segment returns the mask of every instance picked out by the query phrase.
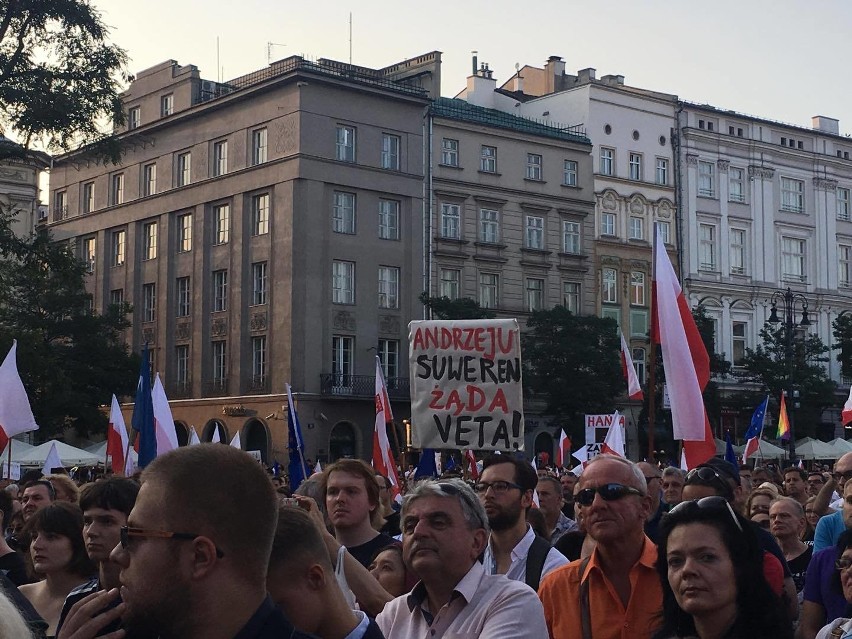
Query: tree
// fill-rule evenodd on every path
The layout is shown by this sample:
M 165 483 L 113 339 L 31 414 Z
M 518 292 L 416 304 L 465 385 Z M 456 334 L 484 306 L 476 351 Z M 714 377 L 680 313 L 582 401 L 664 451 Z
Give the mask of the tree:
M 117 146 L 99 146 L 109 138 L 101 133 L 100 124 L 106 121 L 116 124 L 124 122 L 120 93 L 121 84 L 129 79 L 124 72 L 126 53 L 108 41 L 108 30 L 97 11 L 85 0 L 0 0 L 0 105 L 0 130 L 11 130 L 26 149 L 37 140 L 46 151 L 60 152 L 84 145 L 95 145 L 112 159 L 117 160 Z
M 496 316 L 494 312 L 488 309 L 482 307 L 474 300 L 470 298 L 464 298 L 452 299 L 446 296 L 440 297 L 430 297 L 426 292 L 422 292 L 419 299 L 426 307 L 430 309 L 435 319 L 444 320 L 479 319 L 491 319 Z
M 832 347 L 839 350 L 838 356 L 836 356 L 841 365 L 841 374 L 845 377 L 852 377 L 852 314 L 845 313 L 836 318 L 833 323 L 833 336 L 837 341 Z
M 546 402 L 548 413 L 558 416 L 564 430 L 576 441 L 582 440 L 583 414 L 611 413 L 614 409 L 615 399 L 624 389 L 624 381 L 620 366 L 620 342 L 615 322 L 611 319 L 574 315 L 562 305 L 552 309 L 533 312 L 527 323 L 527 330 L 522 339 L 525 393 L 537 395 Z
M 102 315 L 89 310 L 91 298 L 86 292 L 84 282 L 86 267 L 67 249 L 67 243 L 55 243 L 46 230 L 24 239 L 16 238 L 10 228 L 10 214 L 1 214 L 0 219 L 0 353 L 5 355 L 14 339 L 18 339 L 18 367 L 40 430 L 38 436 L 46 439 L 61 434 L 64 427 L 73 426 L 80 435 L 104 430 L 108 420 L 100 407 L 108 404 L 113 393 L 120 396 L 130 394 L 137 384 L 139 358 L 129 354 L 121 332 L 130 326 L 127 316 L 129 305 L 112 306 Z

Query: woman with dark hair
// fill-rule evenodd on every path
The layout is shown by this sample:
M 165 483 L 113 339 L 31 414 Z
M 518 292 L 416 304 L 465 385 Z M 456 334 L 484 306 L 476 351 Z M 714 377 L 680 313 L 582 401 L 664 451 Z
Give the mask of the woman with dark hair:
M 383 548 L 376 552 L 369 565 L 368 570 L 386 591 L 394 597 L 410 592 L 418 580 L 412 571 L 408 570 L 403 560 L 401 544 L 397 543 Z
M 24 536 L 30 539 L 29 549 L 35 578 L 42 579 L 34 583 L 21 586 L 20 590 L 48 625 L 47 635 L 52 636 L 55 632 L 65 598 L 76 587 L 91 579 L 97 572 L 96 566 L 91 562 L 86 551 L 82 533 L 83 525 L 83 514 L 76 505 L 63 502 L 54 503 L 34 513 L 24 528 Z
M 697 500 L 682 502 L 663 517 L 660 528 L 657 567 L 663 586 L 663 603 L 662 624 L 654 639 L 693 637 L 701 639 L 743 638 L 754 639 L 790 639 L 793 635 L 792 626 L 785 612 L 785 607 L 764 578 L 764 553 L 756 536 L 747 520 L 734 512 L 727 500 L 717 495 Z

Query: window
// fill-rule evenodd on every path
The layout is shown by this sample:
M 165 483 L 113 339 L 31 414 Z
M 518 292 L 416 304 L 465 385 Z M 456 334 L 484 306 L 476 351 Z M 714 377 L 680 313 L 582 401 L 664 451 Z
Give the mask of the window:
M 800 282 L 806 281 L 805 261 L 806 243 L 804 239 L 793 238 L 789 237 L 782 237 L 782 279 Z
M 632 359 L 634 368 L 636 372 L 639 383 L 644 385 L 645 379 L 646 357 L 646 352 L 644 348 L 634 348 L 632 351 Z
M 544 280 L 537 278 L 526 278 L 526 303 L 527 311 L 531 312 L 541 310 L 544 308 Z
M 185 388 L 188 384 L 190 379 L 189 374 L 190 369 L 189 356 L 189 345 L 181 345 L 175 347 L 176 376 L 175 381 L 181 388 Z
M 714 172 L 715 167 L 712 163 L 708 162 L 699 161 L 698 195 L 706 197 L 714 197 L 715 193 Z
M 378 339 L 378 355 L 382 368 L 383 374 L 389 387 L 396 387 L 396 380 L 399 376 L 399 340 Z
M 531 180 L 540 181 L 542 180 L 542 156 L 538 154 L 528 154 L 527 155 L 526 178 Z
M 615 322 L 617 329 L 620 329 L 621 323 L 621 312 L 619 307 L 602 307 L 601 312 L 601 317 L 605 319 L 611 319 Z
M 460 206 L 456 204 L 451 204 L 443 203 L 441 206 L 441 237 L 452 239 L 460 239 Z
M 497 173 L 497 147 L 482 145 L 481 150 L 480 171 L 484 172 L 493 173 Z
M 336 129 L 336 153 L 335 158 L 340 161 L 349 162 L 355 162 L 355 149 L 356 131 L 354 127 L 338 125 Z
M 157 177 L 156 168 L 156 164 L 151 163 L 143 166 L 143 196 L 149 196 L 156 193 L 156 181 Z
M 640 240 L 644 240 L 644 221 L 641 217 L 631 216 L 629 220 L 629 227 L 630 239 Z
M 577 186 L 577 170 L 578 166 L 576 161 L 564 160 L 563 165 L 563 185 L 573 187 Z
M 634 271 L 631 272 L 630 289 L 630 304 L 637 306 L 645 306 L 646 302 L 645 284 L 646 278 L 644 272 Z
M 123 305 L 124 301 L 124 293 L 123 289 L 114 289 L 110 291 L 110 305 L 119 306 Z
M 340 336 L 336 335 L 332 337 L 332 370 L 334 377 L 333 385 L 339 392 L 343 389 L 350 388 L 353 382 L 351 378 L 354 373 L 354 362 L 353 358 L 354 348 L 354 337 Z
M 212 311 L 219 312 L 227 310 L 228 292 L 228 271 L 223 269 L 214 271 L 212 279 L 213 306 Z
M 381 167 L 384 169 L 399 170 L 400 166 L 400 136 L 388 134 L 382 134 Z
M 252 235 L 257 236 L 269 233 L 269 195 L 264 193 L 258 195 L 252 196 L 251 201 L 252 225 Z
M 543 225 L 544 221 L 543 217 L 537 216 L 528 216 L 526 218 L 525 239 L 527 248 L 540 250 L 544 250 L 544 232 Z
M 252 348 L 252 382 L 253 387 L 263 386 L 266 382 L 267 361 L 266 352 L 266 336 L 257 336 L 251 338 Z
M 225 384 L 227 377 L 227 350 L 225 341 L 213 341 L 212 345 L 213 379 L 214 385 L 221 388 Z
M 267 128 L 261 128 L 252 131 L 252 165 L 258 165 L 267 162 Z
M 179 187 L 188 185 L 191 180 L 191 153 L 189 152 L 179 153 L 177 157 L 177 166 L 176 185 Z
M 617 270 L 609 268 L 604 268 L 602 271 L 602 301 L 608 303 L 618 303 L 617 286 Z
M 479 278 L 479 303 L 484 308 L 497 308 L 499 291 L 499 275 L 494 273 L 480 273 Z
M 739 367 L 743 365 L 743 359 L 745 358 L 747 346 L 747 323 L 740 321 L 732 321 L 732 363 L 735 367 Z
M 789 212 L 804 213 L 804 181 L 794 179 L 781 177 L 781 210 Z
M 576 315 L 580 313 L 580 283 L 574 282 L 563 282 L 563 306 L 572 313 Z
M 379 204 L 378 236 L 380 239 L 399 240 L 399 218 L 400 202 L 393 200 L 380 199 Z
M 455 139 L 442 138 L 441 164 L 446 166 L 457 167 L 459 166 L 459 141 Z
M 600 155 L 599 172 L 603 175 L 607 175 L 609 176 L 614 175 L 614 150 L 610 148 L 602 147 L 600 149 Z
M 666 244 L 670 244 L 670 223 L 668 222 L 659 221 L 654 223 L 655 228 L 655 232 L 658 230 L 662 240 Z
M 616 215 L 613 213 L 602 213 L 601 218 L 601 235 L 614 236 L 616 235 Z
M 227 141 L 214 142 L 213 149 L 213 177 L 221 176 L 227 173 L 228 169 L 228 145 Z
M 262 305 L 267 304 L 267 261 L 252 263 L 252 305 Z
M 153 322 L 156 318 L 156 283 L 147 283 L 143 285 L 143 322 Z
M 731 228 L 729 231 L 730 245 L 730 265 L 731 273 L 740 275 L 745 274 L 746 256 L 746 232 L 742 229 Z
M 84 238 L 82 246 L 82 257 L 88 273 L 94 273 L 95 269 L 96 253 L 96 240 L 93 236 L 88 238 Z
M 67 192 L 63 190 L 55 193 L 54 209 L 55 215 L 55 219 L 64 219 L 68 217 L 67 196 Z
M 645 338 L 648 334 L 649 330 L 648 319 L 648 311 L 644 310 L 638 310 L 630 309 L 630 336 L 636 338 Z
M 187 277 L 180 277 L 176 279 L 176 317 L 187 317 L 190 315 L 191 303 L 191 298 L 190 277 L 186 276 Z
M 461 272 L 457 269 L 448 269 L 442 268 L 440 271 L 440 296 L 448 298 L 452 300 L 459 299 L 460 295 L 460 288 Z
M 143 240 L 144 244 L 143 249 L 143 260 L 151 260 L 157 258 L 158 236 L 158 222 L 150 222 L 143 225 Z
M 128 110 L 128 129 L 132 130 L 140 126 L 141 120 L 141 111 L 140 107 L 133 107 Z
M 192 248 L 192 219 L 193 217 L 191 213 L 186 213 L 177 216 L 177 253 L 189 252 Z
M 480 241 L 488 243 L 497 243 L 499 240 L 499 226 L 498 211 L 489 209 L 480 209 Z
M 699 270 L 712 271 L 716 270 L 716 227 L 708 224 L 699 224 Z
M 126 230 L 118 230 L 112 232 L 112 239 L 111 243 L 112 249 L 112 259 L 111 263 L 113 267 L 118 267 L 124 265 L 126 257 Z
M 82 213 L 90 213 L 95 209 L 94 192 L 94 182 L 90 182 L 83 185 L 82 198 Z
M 729 200 L 733 202 L 745 202 L 745 172 L 742 168 L 730 167 L 728 172 L 729 180 Z
M 378 304 L 380 308 L 394 309 L 399 307 L 399 269 L 395 267 L 380 266 L 378 270 Z
M 333 199 L 333 231 L 338 233 L 355 234 L 355 194 L 342 192 L 334 192 Z
M 221 245 L 229 242 L 230 230 L 230 204 L 221 204 L 213 207 L 214 221 L 214 244 Z
M 173 94 L 169 94 L 161 96 L 161 117 L 164 117 L 172 115 L 174 111 L 174 98 Z
M 354 304 L 354 276 L 355 264 L 351 262 L 339 261 L 335 260 L 333 263 L 333 278 L 332 287 L 333 297 L 332 302 L 338 304 Z
M 120 173 L 112 176 L 111 201 L 112 205 L 119 205 L 124 203 L 124 173 Z
M 629 158 L 629 179 L 636 181 L 640 181 L 642 178 L 642 155 L 637 153 L 630 153 Z
M 838 245 L 838 261 L 839 269 L 838 284 L 840 287 L 849 288 L 852 284 L 852 246 L 848 245 Z
M 655 182 L 659 185 L 668 185 L 668 160 L 665 158 L 656 158 Z
M 850 221 L 850 190 L 846 188 L 837 188 L 837 203 L 836 216 L 838 220 Z
M 580 254 L 581 250 L 581 228 L 579 222 L 563 221 L 563 252 L 570 254 Z

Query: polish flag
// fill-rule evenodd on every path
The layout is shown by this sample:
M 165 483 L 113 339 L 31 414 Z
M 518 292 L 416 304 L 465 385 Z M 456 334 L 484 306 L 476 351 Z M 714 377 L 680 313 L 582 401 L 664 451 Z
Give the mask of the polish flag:
M 628 395 L 630 400 L 643 400 L 644 396 L 633 363 L 631 353 L 622 331 L 620 335 L 621 339 L 621 356 L 622 370 L 628 384 Z
M 178 448 L 178 444 L 175 426 L 167 398 L 161 381 L 158 373 L 157 373 L 152 391 L 152 399 L 154 422 L 156 437 L 156 455 L 159 456 Z
M 465 460 L 468 466 L 470 478 L 475 481 L 479 479 L 479 473 L 477 465 L 476 457 L 471 449 L 467 449 L 464 453 Z
M 674 438 L 683 440 L 686 458 L 689 468 L 693 468 L 715 455 L 715 445 L 703 401 L 702 392 L 710 378 L 709 357 L 666 251 L 659 229 L 657 229 L 654 247 L 655 263 L 652 293 L 652 313 L 654 320 L 653 342 L 661 345 L 663 361 L 671 405 Z
M 125 454 L 129 454 L 129 440 L 125 422 L 115 395 L 113 394 L 107 436 L 107 453 L 111 458 L 111 467 L 114 474 L 119 475 L 124 473 L 125 467 Z
M 616 455 L 622 457 L 626 457 L 622 426 L 620 423 L 620 415 L 618 411 L 615 411 L 612 422 L 601 448 L 601 454 L 607 454 Z
M 571 448 L 572 444 L 571 440 L 563 430 L 560 430 L 560 435 L 559 444 L 555 456 L 555 464 L 557 468 L 561 468 L 565 466 L 571 458 Z
M 401 491 L 393 456 L 387 434 L 387 424 L 392 424 L 393 419 L 380 359 L 376 356 L 375 397 L 375 405 L 376 411 L 373 444 L 373 456 L 372 463 L 377 472 L 388 478 L 391 484 L 391 495 L 395 501 L 401 501 Z
M 4 451 L 10 438 L 17 434 L 35 430 L 39 428 L 35 421 L 25 389 L 17 369 L 16 360 L 17 341 L 14 341 L 0 368 L 0 454 Z
M 242 450 L 242 446 L 239 431 L 234 435 L 229 445 L 234 448 L 239 449 L 237 450 Z
M 842 412 L 842 425 L 846 426 L 845 425 L 852 421 L 852 387 L 850 387 L 850 392 L 849 396 L 844 405 Z

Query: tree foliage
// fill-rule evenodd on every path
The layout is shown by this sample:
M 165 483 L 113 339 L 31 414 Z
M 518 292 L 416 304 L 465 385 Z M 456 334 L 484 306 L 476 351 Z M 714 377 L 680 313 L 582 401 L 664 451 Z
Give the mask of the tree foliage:
M 491 319 L 496 316 L 494 312 L 489 309 L 483 308 L 474 300 L 470 298 L 464 298 L 452 299 L 446 296 L 440 297 L 431 297 L 425 292 L 420 295 L 419 299 L 426 307 L 430 309 L 435 319 L 442 320 L 483 319 Z
M 106 122 L 121 123 L 124 119 L 120 96 L 121 84 L 128 79 L 124 71 L 126 52 L 108 41 L 108 30 L 97 11 L 85 0 L 0 0 L 0 105 L 0 130 L 11 130 L 25 148 L 38 141 L 45 150 L 59 152 L 87 144 L 101 144 L 105 138 L 100 127 Z M 115 159 L 115 147 L 106 150 Z
M 837 359 L 841 365 L 841 372 L 844 377 L 852 377 L 852 314 L 846 313 L 837 317 L 833 323 L 833 336 L 836 341 L 833 347 L 838 350 Z
M 18 340 L 17 364 L 37 422 L 40 426 L 39 437 L 47 439 L 60 434 L 65 427 L 72 426 L 82 435 L 104 430 L 108 420 L 99 407 L 108 404 L 113 393 L 119 396 L 130 394 L 135 386 L 139 364 L 138 357 L 129 354 L 121 332 L 129 326 L 127 316 L 129 305 L 112 306 L 102 315 L 87 310 L 91 299 L 84 287 L 85 267 L 63 243 L 54 242 L 46 230 L 20 240 L 10 230 L 10 216 L 4 213 L 0 218 L 0 352 L 4 357 L 14 339 Z

